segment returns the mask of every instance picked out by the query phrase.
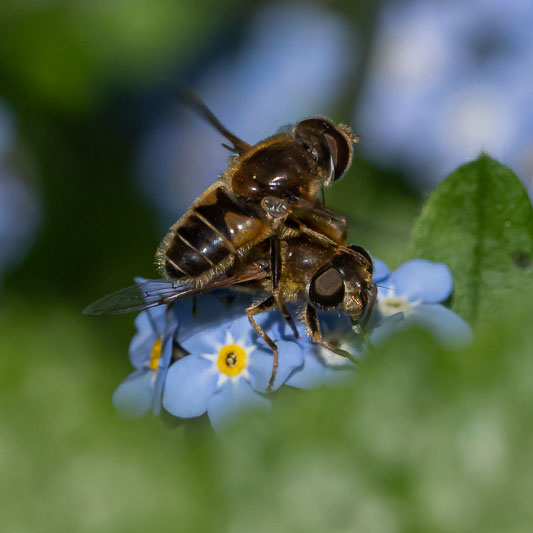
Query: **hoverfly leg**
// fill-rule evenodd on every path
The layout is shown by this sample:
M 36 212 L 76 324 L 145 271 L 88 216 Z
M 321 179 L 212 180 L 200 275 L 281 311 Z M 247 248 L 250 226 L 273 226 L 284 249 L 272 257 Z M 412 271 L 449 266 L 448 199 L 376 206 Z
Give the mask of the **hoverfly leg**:
M 353 328 L 356 334 L 358 330 L 368 348 L 372 348 L 372 345 L 368 331 L 369 331 L 368 327 L 370 323 L 377 301 L 377 287 L 374 283 L 370 289 L 368 300 L 365 309 L 364 313 L 357 323 Z
M 175 336 L 172 336 L 171 343 L 172 341 L 172 346 L 170 364 L 175 362 L 189 354 L 189 352 L 182 347 Z M 176 302 L 171 302 L 171 303 L 166 304 L 165 315 L 167 320 L 169 315 L 172 311 L 172 309 L 175 303 Z
M 265 300 L 249 307 L 245 311 L 251 324 L 257 332 L 269 346 L 273 352 L 273 365 L 272 374 L 268 384 L 267 391 L 272 391 L 278 367 L 278 350 L 274 341 L 270 338 L 253 317 L 258 314 L 272 310 L 276 306 L 274 297 L 270 296 Z
M 284 303 L 281 299 L 279 293 L 274 292 L 274 296 L 277 307 L 279 308 L 285 320 L 291 329 L 295 338 L 299 340 L 300 336 L 295 323 L 290 313 Z
M 357 365 L 358 363 L 357 359 L 349 352 L 341 349 L 323 339 L 317 314 L 314 308 L 309 303 L 306 307 L 304 318 L 306 326 L 311 335 L 312 341 L 324 347 L 334 353 L 348 359 L 352 362 Z
M 281 312 L 285 320 L 291 329 L 296 339 L 300 337 L 294 321 L 281 297 L 279 290 L 279 281 L 281 274 L 282 263 L 280 249 L 280 240 L 275 236 L 270 237 L 270 257 L 272 281 L 272 291 L 275 302 L 276 305 Z
M 189 352 L 182 347 L 177 340 L 176 338 L 172 339 L 172 351 L 170 364 L 171 364 L 179 360 L 188 355 L 189 355 Z
M 300 227 L 300 231 L 304 234 L 308 235 L 312 240 L 322 245 L 329 247 L 337 247 L 338 245 L 337 243 L 326 235 L 320 233 L 310 228 L 303 224 Z

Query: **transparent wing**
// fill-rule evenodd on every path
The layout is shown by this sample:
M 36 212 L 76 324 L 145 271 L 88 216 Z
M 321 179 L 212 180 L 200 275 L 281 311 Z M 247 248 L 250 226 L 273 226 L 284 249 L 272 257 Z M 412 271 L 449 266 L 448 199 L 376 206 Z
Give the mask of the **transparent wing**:
M 160 279 L 156 280 L 148 280 L 112 293 L 89 305 L 82 313 L 93 316 L 114 315 L 140 311 L 149 308 L 172 303 L 177 300 L 197 294 L 206 293 L 216 289 L 226 287 L 245 282 L 264 278 L 268 275 L 260 265 L 253 264 L 246 267 L 246 269 L 234 275 L 216 279 L 202 285 L 197 285 L 193 279 L 175 280 Z
M 190 283 L 184 283 L 162 279 L 158 280 L 148 280 L 142 283 L 125 288 L 110 294 L 89 305 L 82 313 L 95 316 L 120 314 L 138 311 L 171 302 L 191 289 Z

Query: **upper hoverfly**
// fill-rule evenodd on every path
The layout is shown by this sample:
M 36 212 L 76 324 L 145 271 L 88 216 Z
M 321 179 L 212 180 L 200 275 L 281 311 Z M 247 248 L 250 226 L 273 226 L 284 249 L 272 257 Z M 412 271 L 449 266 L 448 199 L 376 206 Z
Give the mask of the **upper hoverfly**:
M 190 103 L 221 133 L 231 142 L 233 146 L 223 145 L 233 152 L 228 167 L 216 181 L 196 199 L 187 211 L 170 229 L 157 250 L 156 263 L 163 279 L 150 281 L 115 292 L 88 306 L 83 313 L 91 315 L 110 315 L 136 311 L 164 304 L 170 305 L 177 300 L 223 287 L 259 291 L 266 294 L 262 301 L 246 309 L 250 322 L 273 351 L 273 372 L 270 384 L 274 382 L 278 356 L 276 346 L 252 317 L 262 311 L 278 308 L 298 337 L 298 332 L 285 303 L 306 297 L 309 304 L 306 308 L 306 328 L 312 339 L 339 353 L 337 349 L 323 341 L 314 309 L 337 309 L 348 313 L 356 324 L 375 300 L 375 286 L 371 283 L 372 262 L 369 255 L 359 247 L 350 248 L 346 241 L 346 220 L 325 207 L 319 200 L 320 190 L 344 175 L 352 161 L 352 144 L 359 140 L 347 126 L 334 124 L 329 118 L 315 117 L 298 122 L 286 132 L 276 134 L 252 146 L 228 131 L 202 102 L 193 97 Z M 320 305 L 320 299 L 334 301 L 334 305 Z M 351 296 L 345 300 L 343 296 L 356 294 L 357 306 Z

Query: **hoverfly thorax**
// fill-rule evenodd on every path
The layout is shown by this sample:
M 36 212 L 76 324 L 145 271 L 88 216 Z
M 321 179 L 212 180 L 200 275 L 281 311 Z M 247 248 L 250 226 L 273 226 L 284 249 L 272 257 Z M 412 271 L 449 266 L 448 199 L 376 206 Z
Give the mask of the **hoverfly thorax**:
M 289 200 L 300 198 L 315 199 L 319 188 L 317 182 L 317 161 L 312 152 L 308 150 L 298 142 L 290 135 L 283 134 L 267 140 L 255 147 L 252 151 L 241 156 L 231 180 L 231 188 L 238 196 L 250 201 L 256 202 L 266 197 L 272 197 Z
M 347 127 L 334 125 L 328 118 L 310 118 L 297 123 L 289 133 L 278 134 L 260 143 L 236 160 L 236 168 L 231 179 L 231 189 L 239 196 L 251 201 L 258 201 L 269 196 L 290 201 L 304 198 L 311 201 L 315 201 L 322 186 L 327 186 L 344 175 L 352 161 L 352 145 L 356 138 Z

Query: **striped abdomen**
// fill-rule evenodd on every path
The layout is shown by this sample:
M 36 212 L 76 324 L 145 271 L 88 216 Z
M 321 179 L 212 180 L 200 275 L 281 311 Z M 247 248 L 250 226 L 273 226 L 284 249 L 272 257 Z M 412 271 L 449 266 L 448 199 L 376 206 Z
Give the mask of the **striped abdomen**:
M 197 277 L 213 269 L 217 269 L 222 272 L 232 265 L 236 257 L 244 257 L 249 249 L 270 235 L 270 227 L 256 216 L 252 205 L 234 198 L 219 184 L 209 189 L 197 199 L 187 213 L 174 224 L 160 246 L 156 258 L 163 275 L 170 278 Z

